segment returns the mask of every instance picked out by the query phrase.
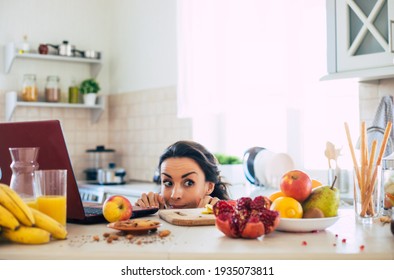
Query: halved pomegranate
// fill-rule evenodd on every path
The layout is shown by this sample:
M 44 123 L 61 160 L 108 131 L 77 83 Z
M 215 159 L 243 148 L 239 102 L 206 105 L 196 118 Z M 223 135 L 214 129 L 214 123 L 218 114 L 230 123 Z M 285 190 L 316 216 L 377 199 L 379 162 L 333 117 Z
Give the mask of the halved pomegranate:
M 237 200 L 235 204 L 233 201 L 220 201 L 214 205 L 213 210 L 214 214 L 216 217 L 216 227 L 227 236 L 233 238 L 240 238 L 238 237 L 254 239 L 269 233 L 275 230 L 279 223 L 279 212 L 269 210 L 270 204 L 271 204 L 268 198 L 263 196 L 258 196 L 252 200 L 250 197 L 243 197 Z

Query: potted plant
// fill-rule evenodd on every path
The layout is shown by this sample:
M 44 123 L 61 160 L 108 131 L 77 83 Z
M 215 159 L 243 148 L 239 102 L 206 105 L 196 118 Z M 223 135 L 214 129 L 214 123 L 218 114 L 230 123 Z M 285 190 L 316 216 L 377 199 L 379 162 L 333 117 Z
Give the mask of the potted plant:
M 91 78 L 90 79 L 86 79 L 83 81 L 82 82 L 80 86 L 80 91 L 83 96 L 84 102 L 87 105 L 95 105 L 97 96 L 98 91 L 99 93 L 100 87 L 98 83 L 95 79 Z
M 227 181 L 232 184 L 240 184 L 245 182 L 245 178 L 243 170 L 242 161 L 239 157 L 232 155 L 228 155 L 221 153 L 214 153 L 215 156 L 218 161 L 221 174 L 226 180 Z

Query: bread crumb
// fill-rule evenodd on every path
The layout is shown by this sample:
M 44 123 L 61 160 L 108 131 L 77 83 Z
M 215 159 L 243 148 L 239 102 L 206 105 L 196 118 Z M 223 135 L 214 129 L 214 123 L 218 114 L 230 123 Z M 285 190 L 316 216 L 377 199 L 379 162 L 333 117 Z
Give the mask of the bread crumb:
M 130 239 L 129 240 L 133 238 L 134 236 L 131 234 L 127 234 L 126 237 L 126 239 Z
M 160 238 L 166 237 L 167 236 L 171 234 L 171 231 L 167 230 L 163 230 L 158 233 L 158 234 Z

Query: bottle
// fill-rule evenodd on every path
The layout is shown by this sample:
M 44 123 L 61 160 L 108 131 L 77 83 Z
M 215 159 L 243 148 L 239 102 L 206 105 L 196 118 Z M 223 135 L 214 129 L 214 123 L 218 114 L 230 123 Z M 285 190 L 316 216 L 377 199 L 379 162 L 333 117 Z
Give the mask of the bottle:
M 12 170 L 12 174 L 10 183 L 10 187 L 19 194 L 19 196 L 23 199 L 28 203 L 32 203 L 32 207 L 36 198 L 36 186 L 35 182 L 34 173 L 39 167 L 37 160 L 39 149 L 39 147 L 25 147 L 21 148 L 9 148 L 10 154 L 11 154 L 12 162 L 10 166 Z
M 23 41 L 21 42 L 19 50 L 19 54 L 28 53 L 29 53 L 30 49 L 30 44 L 29 46 L 27 35 L 24 35 L 23 37 Z
M 394 207 L 392 207 L 391 212 L 391 231 L 394 236 Z
M 79 103 L 79 89 L 77 85 L 76 84 L 75 80 L 73 79 L 69 88 L 69 103 L 74 103 L 72 104 Z
M 47 79 L 45 89 L 45 100 L 48 102 L 59 102 L 61 97 L 61 90 L 59 84 L 59 77 L 57 76 L 48 76 Z
M 382 207 L 382 214 L 385 215 L 389 215 L 390 210 L 394 207 L 394 201 L 389 197 L 394 197 L 394 153 L 393 153 L 388 156 L 382 159 L 382 173 L 381 196 L 381 200 L 380 200 Z
M 36 81 L 36 76 L 33 74 L 25 74 L 23 79 L 23 83 L 21 95 L 21 99 L 24 101 L 37 101 L 38 99 L 38 91 Z

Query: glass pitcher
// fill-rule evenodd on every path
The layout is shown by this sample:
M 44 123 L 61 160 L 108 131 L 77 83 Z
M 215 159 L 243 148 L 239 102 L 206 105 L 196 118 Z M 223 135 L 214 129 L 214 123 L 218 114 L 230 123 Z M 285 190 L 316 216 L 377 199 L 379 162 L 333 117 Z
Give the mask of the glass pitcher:
M 25 201 L 30 203 L 35 201 L 35 189 L 34 171 L 38 169 L 39 167 L 37 160 L 39 149 L 39 147 L 24 147 L 22 148 L 9 148 L 10 154 L 11 154 L 12 162 L 10 166 L 12 170 L 12 174 L 10 183 L 10 187 L 18 193 Z

